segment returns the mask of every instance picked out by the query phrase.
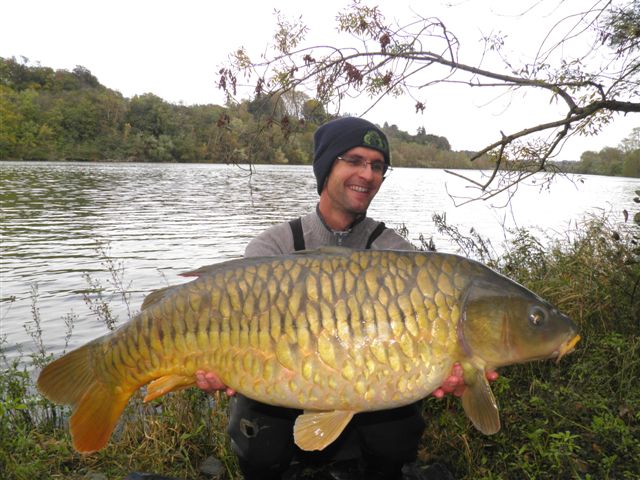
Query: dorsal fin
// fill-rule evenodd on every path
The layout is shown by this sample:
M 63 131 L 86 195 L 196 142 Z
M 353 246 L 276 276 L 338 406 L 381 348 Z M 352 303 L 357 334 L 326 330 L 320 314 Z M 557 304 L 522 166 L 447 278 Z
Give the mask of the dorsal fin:
M 210 272 L 215 270 L 219 270 L 221 264 L 215 264 L 211 265 L 208 265 L 200 267 L 196 269 L 185 272 L 179 273 L 179 276 L 184 277 L 199 277 L 204 275 Z
M 144 299 L 140 310 L 144 310 L 152 305 L 160 301 L 167 295 L 168 291 L 174 288 L 173 286 L 169 286 L 155 290 L 148 294 Z

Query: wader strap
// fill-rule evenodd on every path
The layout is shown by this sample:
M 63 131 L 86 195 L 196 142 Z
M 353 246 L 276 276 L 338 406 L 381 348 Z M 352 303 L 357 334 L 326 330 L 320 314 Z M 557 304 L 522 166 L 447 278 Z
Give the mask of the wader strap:
M 299 217 L 290 221 L 289 220 L 289 224 L 292 232 L 294 245 L 294 251 L 300 251 L 305 250 L 305 244 L 302 227 L 301 218 Z
M 380 235 L 386 228 L 385 224 L 381 221 L 374 230 L 369 237 L 369 238 L 366 245 L 366 249 L 370 249 L 372 245 L 372 244 Z

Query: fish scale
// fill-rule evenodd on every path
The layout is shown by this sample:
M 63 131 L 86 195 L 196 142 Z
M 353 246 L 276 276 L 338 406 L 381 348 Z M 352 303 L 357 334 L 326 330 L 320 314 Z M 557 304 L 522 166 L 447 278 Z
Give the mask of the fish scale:
M 321 328 L 328 335 L 321 337 L 319 349 L 321 353 L 312 368 L 323 370 L 330 376 L 339 373 L 344 381 L 343 389 L 356 389 L 351 383 L 354 379 L 354 363 L 343 355 L 336 359 L 337 351 L 347 346 L 352 337 L 346 333 L 355 328 L 351 325 L 344 325 L 340 329 L 340 321 L 345 322 L 346 318 L 341 318 L 340 309 L 332 310 L 331 305 L 336 288 L 329 277 L 321 273 L 319 279 L 307 277 L 306 295 L 304 300 L 313 304 L 313 310 L 320 310 L 322 319 Z M 408 336 L 400 337 L 404 331 L 403 322 L 397 319 L 406 317 L 402 314 L 389 312 L 384 307 L 389 295 L 386 290 L 381 290 L 380 280 L 382 276 L 380 271 L 371 270 L 367 258 L 361 256 L 350 266 L 351 273 L 365 272 L 368 290 L 361 293 L 362 301 L 378 299 L 375 315 L 376 323 L 375 337 L 383 336 L 405 347 L 405 351 L 411 352 L 415 347 L 414 342 Z M 385 347 L 385 342 L 378 342 L 368 358 L 382 360 L 382 370 L 383 376 L 399 371 L 402 364 L 408 364 L 405 353 L 394 344 Z M 282 335 L 282 330 L 277 321 L 282 321 L 283 317 L 281 310 L 277 310 L 276 315 L 271 315 L 271 320 L 277 322 L 271 326 L 272 346 L 277 353 L 278 365 L 274 365 L 275 369 L 291 367 L 300 360 L 292 353 L 288 342 L 277 343 L 277 339 Z M 306 265 L 309 271 L 325 272 L 332 267 L 328 261 L 321 261 L 316 265 Z M 284 281 L 281 288 L 287 293 L 289 288 L 281 269 L 277 267 L 275 276 Z M 232 362 L 229 376 L 242 375 L 247 372 L 233 370 L 233 366 L 238 364 Z M 281 402 L 281 398 L 267 399 L 273 403 Z M 298 324 L 305 324 L 306 319 L 300 318 Z M 398 401 L 397 391 L 391 401 Z M 308 345 L 312 350 L 319 342 Z M 363 383 L 355 383 L 361 390 Z M 335 397 L 348 397 L 349 393 Z M 344 364 L 336 371 L 339 362 Z M 394 303 L 391 310 L 398 309 Z M 222 370 L 216 370 L 224 377 Z M 393 391 L 390 387 L 384 391 Z
M 563 355 L 577 343 L 576 327 L 553 307 L 519 285 L 478 263 L 455 255 L 417 252 L 363 251 L 331 248 L 282 256 L 241 259 L 206 267 L 191 273 L 199 277 L 189 283 L 155 291 L 145 299 L 140 314 L 114 332 L 93 341 L 50 363 L 41 373 L 37 383 L 41 392 L 54 402 L 72 405 L 71 430 L 76 450 L 89 452 L 104 447 L 131 394 L 148 383 L 146 401 L 194 383 L 196 370 L 214 371 L 226 385 L 260 402 L 305 410 L 294 425 L 295 442 L 305 450 L 322 449 L 336 438 L 356 412 L 393 408 L 422 399 L 440 385 L 456 361 L 464 364 L 467 387 L 461 401 L 474 425 L 486 434 L 499 430 L 497 408 L 483 371 L 505 364 Z M 548 313 L 548 323 L 531 334 L 530 311 L 535 307 Z

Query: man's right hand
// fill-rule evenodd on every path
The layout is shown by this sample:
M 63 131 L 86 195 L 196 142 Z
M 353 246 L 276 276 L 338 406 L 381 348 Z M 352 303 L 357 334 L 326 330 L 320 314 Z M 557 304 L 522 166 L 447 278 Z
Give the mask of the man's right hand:
M 226 386 L 217 375 L 213 372 L 206 372 L 203 370 L 197 370 L 196 373 L 196 386 L 202 390 L 208 393 L 213 393 L 216 391 L 224 390 L 228 396 L 233 396 L 236 392 L 232 389 Z
M 451 394 L 457 397 L 461 397 L 463 394 L 466 387 L 463 376 L 464 372 L 460 363 L 456 362 L 453 366 L 449 376 L 445 380 L 442 386 L 436 389 L 431 395 L 439 399 L 444 398 L 447 394 Z M 493 382 L 497 380 L 499 375 L 495 370 L 490 370 L 485 373 L 487 380 Z

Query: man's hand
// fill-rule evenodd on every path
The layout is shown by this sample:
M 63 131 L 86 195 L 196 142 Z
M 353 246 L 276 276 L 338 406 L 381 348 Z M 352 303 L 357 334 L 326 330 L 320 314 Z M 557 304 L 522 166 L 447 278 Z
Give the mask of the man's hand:
M 431 395 L 437 398 L 442 398 L 447 394 L 452 394 L 457 397 L 461 397 L 466 387 L 464 382 L 462 366 L 456 362 L 452 368 L 450 376 L 445 379 L 442 386 L 433 391 Z M 486 377 L 488 381 L 495 381 L 500 375 L 495 371 L 486 371 Z
M 224 390 L 228 396 L 233 396 L 236 392 L 232 389 L 226 386 L 217 375 L 213 372 L 206 372 L 202 370 L 198 370 L 196 373 L 196 386 L 202 390 L 208 393 L 212 393 L 216 391 Z

